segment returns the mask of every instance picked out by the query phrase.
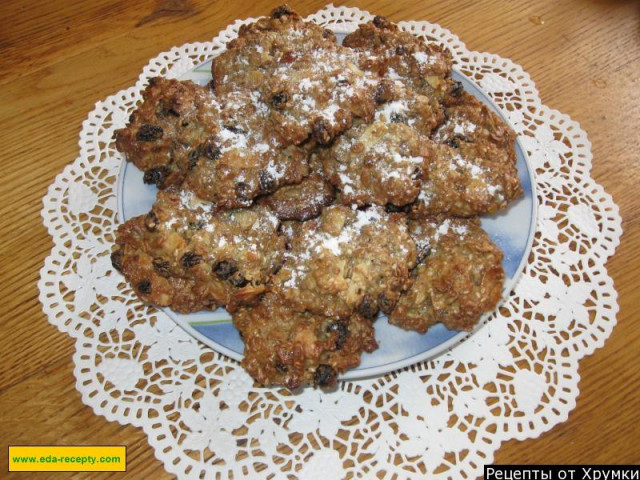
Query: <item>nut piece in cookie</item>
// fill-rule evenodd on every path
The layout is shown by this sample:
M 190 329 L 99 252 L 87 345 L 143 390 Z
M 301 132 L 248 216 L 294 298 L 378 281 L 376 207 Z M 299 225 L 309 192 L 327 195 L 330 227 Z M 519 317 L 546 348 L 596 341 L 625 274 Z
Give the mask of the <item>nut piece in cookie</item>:
M 334 386 L 338 375 L 359 365 L 362 352 L 373 352 L 377 347 L 371 320 L 356 314 L 341 320 L 308 312 L 298 312 L 282 302 L 278 296 L 268 292 L 257 304 L 239 309 L 233 315 L 233 322 L 240 332 L 245 344 L 243 365 L 254 379 L 259 383 L 266 386 L 283 385 L 292 390 L 304 385 L 312 384 L 319 387 L 326 388 Z
M 438 99 L 444 98 L 452 89 L 451 70 L 451 55 L 447 50 L 433 43 L 427 43 L 422 39 L 408 32 L 403 31 L 383 17 L 375 17 L 374 21 L 362 25 L 353 33 L 344 38 L 343 45 L 361 53 L 359 66 L 364 70 L 377 73 L 392 81 L 411 88 L 417 92 Z
M 208 88 L 200 86 L 190 81 L 167 80 L 161 77 L 156 77 L 151 79 L 148 85 L 142 94 L 142 102 L 132 114 L 126 127 L 115 131 L 116 149 L 123 153 L 126 159 L 145 172 L 144 181 L 162 188 L 181 183 L 191 158 L 197 155 L 197 150 L 209 137 L 218 133 L 217 117 L 218 113 L 216 104 L 211 102 L 211 93 Z
M 522 191 L 515 162 L 508 152 L 489 143 L 461 143 L 456 148 L 443 144 L 433 144 L 426 176 L 427 180 L 423 181 L 419 195 L 410 212 L 411 218 L 422 218 L 438 214 L 444 214 L 464 217 L 495 212 L 504 208 L 512 201 L 521 195 Z
M 417 244 L 420 262 L 412 274 L 416 278 L 411 288 L 401 296 L 395 308 L 389 317 L 389 323 L 423 333 L 432 325 L 441 322 L 449 329 L 462 330 L 471 330 L 483 314 L 494 309 L 501 297 L 504 278 L 504 273 L 501 263 L 502 253 L 481 228 L 479 219 L 445 218 L 442 217 L 410 222 L 410 231 Z
M 274 271 L 280 267 L 285 241 L 278 233 L 279 221 L 266 207 L 226 211 L 214 214 L 211 204 L 197 199 L 191 192 L 170 190 L 158 192 L 158 198 L 149 214 L 131 219 L 119 227 L 116 238 L 116 249 L 112 256 L 113 264 L 125 277 L 140 298 L 157 306 L 168 306 L 176 311 L 186 313 L 226 305 L 229 310 L 252 301 L 265 290 L 265 285 Z
M 380 309 L 386 312 L 391 310 L 401 292 L 410 286 L 409 272 L 416 263 L 416 248 L 408 232 L 405 217 L 400 214 L 387 214 L 382 207 L 373 206 L 366 210 L 356 210 L 342 206 L 331 206 L 324 209 L 319 218 L 301 224 L 295 228 L 283 266 L 273 280 L 272 289 L 297 311 L 308 311 L 334 318 L 348 318 L 356 311 L 368 318 L 374 318 Z
M 274 193 L 260 199 L 260 203 L 267 205 L 277 216 L 281 220 L 292 220 L 305 221 L 318 216 L 324 207 L 332 203 L 335 195 L 333 187 L 328 183 L 319 175 L 313 175 L 304 179 L 300 184 L 284 186 L 279 189 Z

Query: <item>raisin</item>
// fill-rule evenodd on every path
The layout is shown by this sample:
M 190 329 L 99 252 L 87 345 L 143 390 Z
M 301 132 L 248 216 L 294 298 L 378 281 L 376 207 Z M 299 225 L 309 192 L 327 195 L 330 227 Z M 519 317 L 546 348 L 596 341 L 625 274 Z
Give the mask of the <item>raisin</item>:
M 322 37 L 327 40 L 332 39 L 334 38 L 334 34 L 331 30 L 327 29 L 324 29 L 322 33 Z
M 386 17 L 380 16 L 375 16 L 373 20 L 373 24 L 378 28 L 389 28 L 391 25 L 389 21 Z
M 281 56 L 279 61 L 281 64 L 285 64 L 285 65 L 293 63 L 297 58 L 297 55 L 293 52 L 286 52 Z
M 153 261 L 153 266 L 156 271 L 163 276 L 169 276 L 171 272 L 170 269 L 170 262 L 161 258 L 154 258 Z
M 121 272 L 122 268 L 123 253 L 121 250 L 117 250 L 113 252 L 112 252 L 110 256 L 111 261 L 112 265 L 117 271 Z
M 396 113 L 392 113 L 390 118 L 391 122 L 396 123 L 407 123 L 408 119 L 407 116 L 400 114 Z
M 284 109 L 286 105 L 289 100 L 288 94 L 285 92 L 281 91 L 273 95 L 271 99 L 271 102 L 274 107 L 278 109 Z
M 272 275 L 276 275 L 281 269 L 282 268 L 282 264 L 279 264 L 275 266 L 272 271 Z
M 428 258 L 431 252 L 431 248 L 426 246 L 418 246 L 417 259 L 417 265 L 421 264 L 426 258 Z
M 148 142 L 149 141 L 154 141 L 163 138 L 163 131 L 162 127 L 154 125 L 148 124 L 142 124 L 138 131 L 136 135 L 136 140 Z
M 238 269 L 233 261 L 224 261 L 224 260 L 217 263 L 214 268 L 214 272 L 218 278 L 222 280 L 226 280 L 232 276 Z
M 144 183 L 149 184 L 155 184 L 158 188 L 162 188 L 166 179 L 170 173 L 169 167 L 163 166 L 161 167 L 153 168 L 145 171 L 143 178 Z
M 273 10 L 271 14 L 272 18 L 277 19 L 278 19 L 286 15 L 291 15 L 293 12 L 289 6 L 287 5 L 282 5 Z
M 455 137 L 450 138 L 445 141 L 445 144 L 453 148 L 459 148 L 460 144 L 460 138 L 457 136 L 453 136 Z
M 402 45 L 400 45 L 396 47 L 395 52 L 396 55 L 405 55 L 406 51 L 406 48 Z
M 367 295 L 365 295 L 362 301 L 356 310 L 367 319 L 371 319 L 375 318 L 375 317 L 378 312 L 378 307 L 376 302 L 372 298 Z
M 335 345 L 337 350 L 341 350 L 349 335 L 349 331 L 347 326 L 342 322 L 338 321 L 330 324 L 327 328 L 327 332 L 331 333 L 334 332 L 336 333 L 336 340 Z
M 151 292 L 151 282 L 148 280 L 144 280 L 137 285 L 138 290 L 142 293 L 145 294 L 150 294 Z
M 219 158 L 221 154 L 221 151 L 216 142 L 212 139 L 210 139 L 201 147 L 200 151 L 202 156 L 212 160 L 215 160 Z
M 184 268 L 190 268 L 195 266 L 199 264 L 203 261 L 203 257 L 192 252 L 186 252 L 181 258 L 181 263 Z
M 188 170 L 192 170 L 196 167 L 200 153 L 199 149 L 194 149 L 189 152 L 188 157 Z
M 215 77 L 215 75 L 207 85 L 209 89 L 213 92 L 215 92 L 217 84 Z
M 381 292 L 378 297 L 378 304 L 381 310 L 385 313 L 389 314 L 393 309 L 395 305 L 387 296 L 385 292 Z
M 191 124 L 187 121 L 183 121 L 181 124 L 182 127 L 185 128 L 189 126 Z
M 463 85 L 460 81 L 454 81 L 454 84 L 450 91 L 450 95 L 455 98 L 457 98 L 461 96 L 464 90 Z
M 199 220 L 195 222 L 189 222 L 188 226 L 189 230 L 201 230 L 206 224 L 207 223 L 203 220 Z
M 387 213 L 407 213 L 410 209 L 410 205 L 398 206 L 391 203 L 387 203 L 385 206 L 385 209 Z
M 377 104 L 385 103 L 391 100 L 393 92 L 390 84 L 386 82 L 382 82 L 377 85 L 376 90 L 374 94 L 374 99 Z
M 266 170 L 261 170 L 259 173 L 259 181 L 260 187 L 262 192 L 267 193 L 275 190 L 276 186 L 276 180 L 272 174 Z
M 240 182 L 235 185 L 235 190 L 236 194 L 240 200 L 250 200 L 251 189 L 250 185 L 244 182 Z
M 332 386 L 336 381 L 337 374 L 334 369 L 330 365 L 324 364 L 320 364 L 316 369 L 314 376 L 314 385 L 322 387 Z
M 222 127 L 226 130 L 230 131 L 235 134 L 246 134 L 247 132 L 243 129 L 240 127 L 232 125 L 225 125 Z
M 276 360 L 275 364 L 275 368 L 281 373 L 285 373 L 288 371 L 288 367 L 281 362 L 280 360 Z
M 327 121 L 321 118 L 317 120 L 313 125 L 312 130 L 312 134 L 315 140 L 321 145 L 325 145 L 329 144 L 332 139 L 331 132 Z
M 153 232 L 155 232 L 159 221 L 155 213 L 153 211 L 149 213 L 148 213 L 146 217 L 145 218 L 145 225 L 148 231 Z
M 230 279 L 229 281 L 233 286 L 237 288 L 241 288 L 247 285 L 249 282 L 242 274 L 238 274 Z

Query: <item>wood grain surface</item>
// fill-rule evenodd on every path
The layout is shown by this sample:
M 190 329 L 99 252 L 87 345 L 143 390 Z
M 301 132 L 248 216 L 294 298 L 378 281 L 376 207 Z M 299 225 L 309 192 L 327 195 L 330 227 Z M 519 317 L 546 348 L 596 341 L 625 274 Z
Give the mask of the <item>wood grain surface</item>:
M 7 472 L 7 444 L 128 444 L 128 472 L 124 474 L 46 474 L 15 478 L 123 478 L 168 478 L 140 429 L 108 422 L 83 404 L 74 386 L 73 341 L 48 323 L 38 301 L 38 273 L 53 244 L 39 217 L 42 198 L 53 178 L 78 155 L 77 139 L 83 121 L 95 102 L 133 84 L 148 59 L 176 45 L 209 39 L 235 19 L 266 14 L 279 2 L 259 0 L 245 4 L 204 0 L 100 0 L 79 2 L 71 0 L 9 0 L 0 2 L 0 300 L 1 304 L 0 337 L 0 472 Z M 438 23 L 456 33 L 470 49 L 497 53 L 522 65 L 535 81 L 545 104 L 569 115 L 586 130 L 593 145 L 593 177 L 611 193 L 621 210 L 625 230 L 620 247 L 608 265 L 619 295 L 618 325 L 604 347 L 580 363 L 580 396 L 567 421 L 536 439 L 506 442 L 496 454 L 495 463 L 640 463 L 640 312 L 640 191 L 640 3 L 631 0 L 457 1 L 352 1 L 348 4 L 398 21 L 413 19 Z M 319 0 L 291 3 L 304 16 L 324 6 Z

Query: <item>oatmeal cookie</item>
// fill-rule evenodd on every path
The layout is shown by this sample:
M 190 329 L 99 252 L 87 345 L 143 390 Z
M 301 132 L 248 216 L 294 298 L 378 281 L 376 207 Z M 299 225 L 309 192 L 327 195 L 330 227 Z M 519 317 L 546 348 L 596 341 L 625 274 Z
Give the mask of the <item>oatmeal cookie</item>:
M 211 101 L 212 95 L 209 89 L 188 81 L 167 80 L 161 77 L 151 78 L 142 95 L 142 102 L 130 117 L 127 126 L 114 132 L 117 150 L 124 154 L 126 160 L 131 162 L 144 172 L 144 181 L 162 188 L 181 184 L 190 161 L 205 144 L 207 139 L 219 132 L 217 103 Z
M 324 29 L 315 23 L 303 21 L 298 14 L 285 5 L 274 9 L 269 16 L 241 26 L 236 38 L 227 43 L 225 51 L 213 59 L 212 65 L 213 89 L 221 96 L 233 91 L 241 90 L 256 91 L 268 80 L 271 73 L 281 65 L 291 64 L 297 57 L 311 51 L 335 45 L 335 35 L 330 30 Z
M 426 147 L 427 139 L 418 135 L 414 129 L 402 123 L 388 123 L 384 121 L 376 121 L 370 124 L 359 123 L 337 140 L 331 148 L 324 153 L 324 168 L 328 179 L 339 191 L 339 201 L 345 205 L 356 204 L 360 206 L 372 204 L 385 205 L 389 203 L 400 206 L 413 202 L 420 192 L 420 187 L 423 174 L 427 167 L 427 160 L 430 150 Z
M 300 184 L 294 185 L 284 186 L 272 194 L 261 198 L 260 203 L 267 205 L 277 216 L 281 220 L 293 220 L 304 221 L 318 216 L 324 207 L 329 205 L 333 202 L 335 195 L 333 187 L 320 175 L 312 175 L 304 179 Z
M 320 217 L 296 226 L 282 267 L 273 280 L 273 290 L 281 295 L 284 300 L 298 311 L 307 311 L 335 318 L 347 318 L 356 311 L 367 318 L 374 318 L 380 309 L 386 312 L 391 310 L 401 292 L 410 286 L 409 273 L 416 261 L 416 247 L 408 233 L 405 217 L 399 213 L 387 214 L 382 207 L 373 206 L 366 210 L 356 210 L 343 206 L 331 206 L 324 209 Z
M 277 136 L 282 146 L 302 143 L 311 138 L 318 144 L 328 144 L 338 135 L 350 127 L 354 118 L 363 118 L 367 121 L 371 120 L 375 106 L 375 95 L 379 82 L 378 76 L 362 71 L 358 66 L 358 54 L 337 44 L 333 36 L 311 22 L 303 22 L 296 14 L 277 11 L 276 15 L 259 21 L 251 27 L 241 29 L 239 37 L 228 44 L 227 50 L 214 60 L 212 68 L 216 92 L 221 95 L 240 90 L 260 92 L 262 101 L 270 106 L 269 127 Z
M 208 147 L 200 152 L 185 175 L 184 188 L 193 191 L 201 199 L 213 202 L 217 208 L 233 208 L 250 206 L 256 197 L 276 191 L 280 186 L 300 183 L 309 173 L 307 161 L 309 153 L 306 148 L 294 146 L 280 148 L 269 139 L 269 134 L 263 126 L 253 130 L 231 125 L 223 125 L 219 134 L 209 140 Z
M 373 123 L 367 124 L 359 121 L 333 144 L 331 148 L 320 151 L 319 155 L 323 160 L 324 172 L 331 183 L 337 187 L 340 193 L 339 201 L 347 205 L 353 204 L 362 205 L 373 204 L 402 206 L 411 203 L 417 198 L 425 172 L 428 167 L 428 159 L 431 151 L 427 136 L 435 126 L 439 124 L 443 116 L 442 109 L 427 98 L 406 89 L 392 87 L 394 91 L 386 98 L 387 102 L 378 106 Z
M 410 231 L 418 247 L 420 263 L 412 273 L 415 279 L 411 288 L 401 296 L 395 308 L 389 317 L 389 323 L 423 333 L 432 325 L 441 322 L 449 329 L 462 330 L 471 330 L 483 314 L 494 309 L 501 296 L 504 279 L 504 272 L 501 263 L 502 253 L 481 228 L 479 219 L 445 218 L 442 217 L 410 222 Z
M 140 298 L 157 306 L 168 306 L 176 311 L 186 313 L 226 305 L 229 310 L 253 300 L 265 290 L 265 284 L 281 264 L 285 239 L 278 234 L 279 221 L 266 207 L 258 207 L 214 213 L 213 206 L 196 198 L 191 192 L 171 189 L 158 192 L 158 198 L 149 214 L 131 219 L 119 227 L 116 238 L 116 249 L 111 256 L 114 267 L 122 273 Z
M 243 366 L 258 383 L 266 386 L 283 385 L 292 390 L 304 385 L 311 384 L 322 387 L 332 387 L 336 382 L 338 375 L 359 365 L 362 352 L 373 352 L 377 347 L 371 320 L 357 314 L 340 320 L 309 312 L 301 312 L 294 310 L 273 293 L 267 293 L 260 302 L 252 306 L 241 308 L 233 314 L 233 323 L 240 332 L 245 344 Z
M 444 214 L 465 217 L 494 212 L 503 209 L 512 201 L 522 194 L 522 190 L 514 160 L 506 150 L 489 143 L 469 143 L 459 142 L 456 148 L 441 144 L 432 145 L 426 180 L 422 182 L 421 190 L 416 201 L 411 208 L 410 215 L 414 218 L 420 218 L 438 214 Z
M 144 182 L 156 184 L 160 189 L 175 185 L 194 192 L 200 198 L 214 203 L 218 210 L 250 206 L 255 197 L 272 192 L 283 185 L 299 183 L 308 173 L 307 161 L 309 149 L 293 146 L 282 148 L 266 124 L 269 108 L 261 102 L 257 92 L 233 92 L 218 100 L 205 88 L 188 81 L 183 82 L 153 78 L 143 95 L 143 102 L 135 111 L 127 127 L 115 132 L 116 147 L 125 154 L 126 158 L 144 171 Z
M 444 143 L 454 147 L 461 142 L 469 143 L 490 144 L 504 150 L 511 162 L 515 163 L 515 144 L 516 134 L 500 117 L 474 96 L 464 92 L 459 98 L 455 104 L 446 108 L 446 121 L 434 132 L 432 139 L 438 143 Z
M 374 72 L 390 80 L 411 88 L 417 92 L 432 98 L 442 99 L 458 87 L 451 78 L 451 55 L 447 50 L 433 43 L 427 43 L 422 39 L 408 32 L 404 32 L 384 17 L 376 16 L 373 21 L 362 25 L 354 32 L 345 37 L 343 45 L 361 53 L 359 66 L 366 71 Z

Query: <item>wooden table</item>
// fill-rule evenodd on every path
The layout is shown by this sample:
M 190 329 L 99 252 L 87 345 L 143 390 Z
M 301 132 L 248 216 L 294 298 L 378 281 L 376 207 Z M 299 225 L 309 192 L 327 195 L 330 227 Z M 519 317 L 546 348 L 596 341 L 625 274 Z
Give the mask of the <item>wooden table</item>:
M 7 444 L 128 444 L 128 478 L 168 477 L 139 429 L 108 422 L 83 404 L 74 387 L 73 341 L 48 323 L 38 301 L 37 274 L 52 246 L 39 215 L 41 200 L 53 178 L 78 155 L 77 140 L 81 124 L 95 102 L 133 84 L 147 60 L 177 44 L 208 40 L 235 19 L 267 14 L 278 2 L 257 0 L 250 6 L 206 0 L 101 0 L 78 2 L 67 0 L 13 0 L 0 2 L 0 157 L 2 177 L 0 211 L 0 297 L 2 304 L 0 347 L 0 472 L 7 470 Z M 499 1 L 352 1 L 349 5 L 387 16 L 392 20 L 425 19 L 451 29 L 472 49 L 492 52 L 514 60 L 530 72 L 546 105 L 568 114 L 585 128 L 594 147 L 593 177 L 611 193 L 621 209 L 625 231 L 620 248 L 608 265 L 619 295 L 618 325 L 604 347 L 580 363 L 581 393 L 568 421 L 535 440 L 505 443 L 496 455 L 496 463 L 640 463 L 640 368 L 640 272 L 640 227 L 640 155 L 640 53 L 639 4 L 632 0 Z M 293 6 L 304 16 L 323 6 L 321 1 L 300 1 Z

